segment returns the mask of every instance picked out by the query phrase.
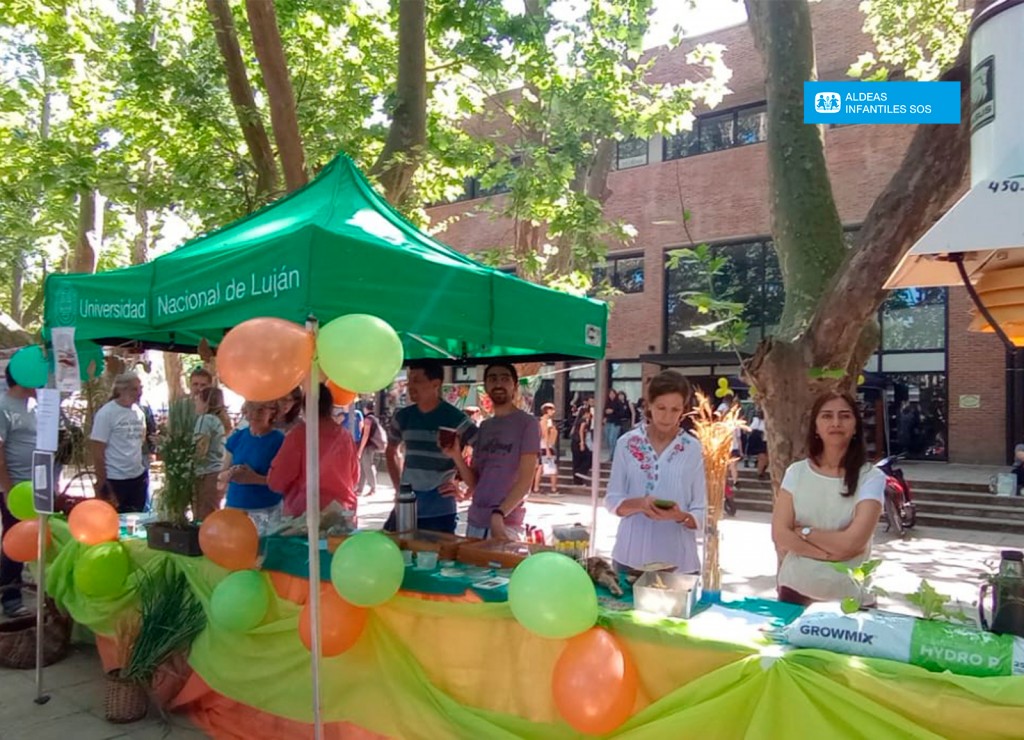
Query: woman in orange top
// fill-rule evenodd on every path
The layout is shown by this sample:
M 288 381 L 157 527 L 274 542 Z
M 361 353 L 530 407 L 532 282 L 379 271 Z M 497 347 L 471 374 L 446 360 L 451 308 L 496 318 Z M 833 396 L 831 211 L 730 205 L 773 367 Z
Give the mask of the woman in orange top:
M 320 510 L 335 500 L 354 514 L 357 508 L 356 488 L 359 477 L 359 465 L 355 443 L 350 433 L 332 420 L 332 395 L 325 384 L 320 384 L 319 408 Z M 267 479 L 269 488 L 283 496 L 284 513 L 289 516 L 299 516 L 306 512 L 306 425 L 303 420 L 290 431 L 271 465 Z

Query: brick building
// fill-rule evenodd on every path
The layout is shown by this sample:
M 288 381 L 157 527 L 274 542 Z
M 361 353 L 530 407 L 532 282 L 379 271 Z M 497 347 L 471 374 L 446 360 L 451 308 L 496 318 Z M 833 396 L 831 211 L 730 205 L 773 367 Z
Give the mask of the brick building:
M 731 282 L 752 326 L 749 348 L 770 331 L 782 308 L 781 278 L 771 245 L 765 137 L 763 70 L 746 24 L 693 38 L 673 51 L 661 50 L 652 74 L 660 81 L 694 78 L 684 61 L 687 51 L 698 43 L 717 42 L 725 46 L 724 61 L 733 73 L 729 94 L 715 110 L 699 112 L 693 131 L 673 137 L 620 143 L 605 209 L 609 218 L 626 220 L 638 230 L 630 247 L 611 251 L 599 273 L 624 292 L 614 298 L 609 327 L 608 360 L 604 368 L 614 386 L 637 398 L 644 378 L 664 367 L 676 367 L 702 385 L 713 385 L 715 377 L 736 377 L 736 358 L 677 333 L 702 320 L 678 298 L 681 291 L 695 288 L 685 266 L 667 268 L 667 252 L 689 244 L 682 229 L 680 201 L 693 216 L 688 225 L 692 238 L 726 252 L 732 259 Z M 863 396 L 878 444 L 920 459 L 999 464 L 1008 458 L 1006 357 L 995 336 L 967 333 L 969 300 L 963 288 L 894 291 L 878 314 L 883 333 L 880 349 L 868 364 Z M 840 217 L 852 234 L 900 162 L 914 131 L 912 126 L 850 125 L 825 130 L 826 154 Z M 811 4 L 819 79 L 847 79 L 846 70 L 871 43 L 861 32 L 862 18 L 856 2 L 830 0 Z M 512 223 L 485 216 L 455 220 L 446 230 L 444 240 L 467 251 L 511 244 Z M 565 404 L 574 392 L 593 392 L 594 367 L 590 365 L 558 376 L 556 397 Z M 476 211 L 482 203 L 470 185 L 469 198 L 430 209 L 431 218 L 439 220 Z

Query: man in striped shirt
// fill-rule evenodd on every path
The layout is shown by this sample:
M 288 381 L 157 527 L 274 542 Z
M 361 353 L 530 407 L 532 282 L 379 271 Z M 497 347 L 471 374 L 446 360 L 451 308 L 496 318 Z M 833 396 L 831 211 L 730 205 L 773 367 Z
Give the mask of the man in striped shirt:
M 388 430 L 388 443 L 385 453 L 389 474 L 396 491 L 403 484 L 410 484 L 417 495 L 417 529 L 454 533 L 457 521 L 457 503 L 454 495 L 440 493 L 438 489 L 455 477 L 456 469 L 454 461 L 442 453 L 438 445 L 438 430 L 443 427 L 456 430 L 462 445 L 470 444 L 477 428 L 462 411 L 441 399 L 441 387 L 444 375 L 443 366 L 437 361 L 425 360 L 410 363 L 408 370 L 408 395 L 413 404 L 400 410 L 392 417 Z M 385 525 L 386 530 L 394 530 L 395 513 L 393 511 Z M 404 445 L 404 460 L 399 449 Z

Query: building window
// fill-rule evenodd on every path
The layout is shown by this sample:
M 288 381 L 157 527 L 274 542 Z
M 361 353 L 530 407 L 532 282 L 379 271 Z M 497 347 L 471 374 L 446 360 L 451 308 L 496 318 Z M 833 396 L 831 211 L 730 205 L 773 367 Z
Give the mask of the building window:
M 884 352 L 902 351 L 941 350 L 945 349 L 946 327 L 946 310 L 947 292 L 945 288 L 908 288 L 891 291 L 882 307 L 880 320 L 882 333 L 881 345 Z
M 592 277 L 595 288 L 603 283 L 624 293 L 642 293 L 644 289 L 644 259 L 642 255 L 631 255 L 627 256 L 610 258 L 603 264 L 596 266 L 593 270 Z
M 738 110 L 736 116 L 736 130 L 735 139 L 736 145 L 742 145 L 760 142 L 767 140 L 767 119 L 766 106 L 762 104 L 755 107 Z
M 694 122 L 692 130 L 682 132 L 664 139 L 663 160 L 670 160 L 765 141 L 767 137 L 767 126 L 766 107 L 764 103 L 758 103 L 721 112 L 699 116 Z
M 634 167 L 643 166 L 648 164 L 648 143 L 647 139 L 632 138 L 617 142 L 617 169 L 621 170 Z
M 617 392 L 625 392 L 628 401 L 634 404 L 641 400 L 643 395 L 642 364 L 638 362 L 610 362 L 610 368 L 609 387 Z

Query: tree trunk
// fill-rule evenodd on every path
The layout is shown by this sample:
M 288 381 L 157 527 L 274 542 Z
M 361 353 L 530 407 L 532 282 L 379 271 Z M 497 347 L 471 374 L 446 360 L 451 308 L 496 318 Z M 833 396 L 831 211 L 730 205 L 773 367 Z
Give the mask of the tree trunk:
M 288 190 L 293 191 L 305 185 L 308 180 L 305 165 L 305 156 L 297 119 L 295 100 L 272 0 L 246 0 L 246 9 L 255 51 L 263 77 L 270 105 L 272 127 L 283 169 Z
M 10 315 L 17 323 L 21 324 L 23 318 L 22 313 L 23 290 L 24 278 L 24 256 L 21 251 L 17 251 L 13 257 L 11 291 L 11 300 Z
M 175 352 L 163 351 L 165 374 L 168 390 L 169 403 L 173 403 L 178 400 L 184 397 L 185 393 L 182 380 L 183 376 L 183 369 L 181 355 Z
M 881 288 L 903 254 L 931 226 L 960 187 L 966 171 L 968 149 L 969 39 L 965 43 L 953 68 L 943 77 L 961 81 L 962 126 L 919 126 L 901 164 L 864 219 L 858 246 L 847 255 L 842 245 L 841 230 L 828 177 L 820 128 L 803 124 L 803 80 L 814 79 L 813 38 L 806 0 L 746 0 L 749 23 L 766 70 L 772 229 L 785 284 L 786 299 L 779 335 L 762 342 L 744 370 L 756 386 L 765 413 L 771 475 L 776 491 L 788 464 L 807 455 L 805 440 L 812 403 L 821 392 L 834 389 L 850 390 L 878 341 L 878 328 L 873 319 L 887 292 Z M 845 378 L 811 378 L 814 368 L 846 370 Z M 983 0 L 975 5 L 976 14 L 992 0 Z
M 371 171 L 382 185 L 387 200 L 394 205 L 400 203 L 408 193 L 421 160 L 426 142 L 426 67 L 425 0 L 402 0 L 399 4 L 398 28 L 399 52 L 396 94 L 397 101 L 392 116 L 392 122 L 384 149 Z
M 97 228 L 97 213 L 103 210 L 97 208 L 98 193 L 94 190 L 89 189 L 79 192 L 79 212 L 77 234 L 70 272 L 81 273 L 95 273 L 99 244 L 102 237 L 102 230 Z
M 809 9 L 806 0 L 747 0 L 748 18 L 755 44 L 764 60 L 767 107 L 767 128 L 772 230 L 784 283 L 786 298 L 778 332 L 779 337 L 793 338 L 801 331 L 818 303 L 826 284 L 835 273 L 844 257 L 843 229 L 835 204 L 825 159 L 822 127 L 803 124 L 803 82 L 816 79 L 813 39 Z
M 233 105 L 257 175 L 257 200 L 264 200 L 277 190 L 277 172 L 272 148 L 248 78 L 228 0 L 205 0 L 224 63 L 228 88 Z

